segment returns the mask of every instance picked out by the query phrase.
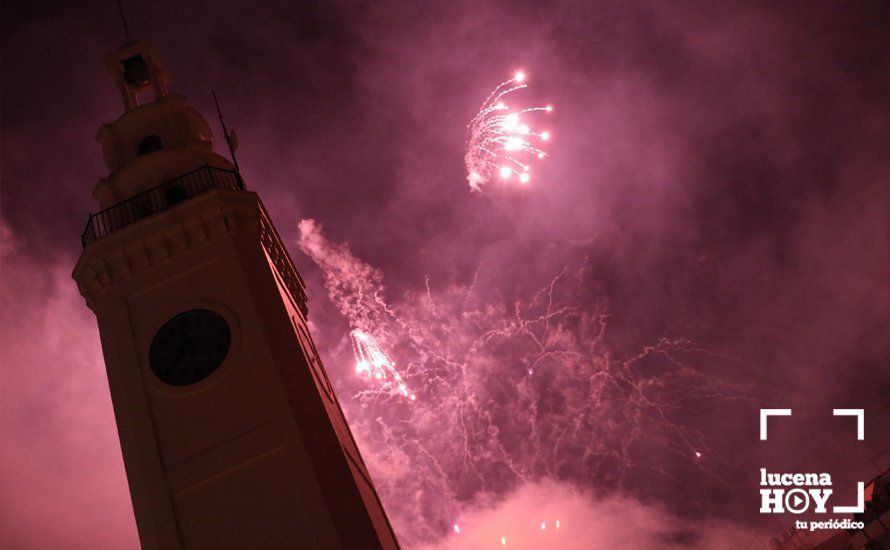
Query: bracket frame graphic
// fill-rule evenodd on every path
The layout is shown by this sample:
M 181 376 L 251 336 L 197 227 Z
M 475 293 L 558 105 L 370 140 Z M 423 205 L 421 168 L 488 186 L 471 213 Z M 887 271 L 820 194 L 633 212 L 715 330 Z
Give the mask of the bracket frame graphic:
M 786 409 L 760 409 L 760 440 L 765 442 L 768 438 L 767 431 L 767 421 L 770 416 L 792 416 L 792 409 L 788 408 Z M 864 482 L 860 481 L 857 484 L 857 505 L 853 506 L 833 506 L 833 512 L 837 514 L 860 514 L 864 512 Z M 833 416 L 854 416 L 857 420 L 856 426 L 857 440 L 864 441 L 864 409 L 842 409 L 838 408 L 833 410 Z

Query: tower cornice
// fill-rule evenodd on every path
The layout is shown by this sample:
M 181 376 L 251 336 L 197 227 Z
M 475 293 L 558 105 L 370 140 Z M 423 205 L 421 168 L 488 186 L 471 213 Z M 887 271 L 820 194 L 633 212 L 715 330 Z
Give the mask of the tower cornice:
M 282 285 L 286 288 L 295 307 L 305 316 L 308 312 L 305 285 L 257 194 L 252 192 L 217 189 L 205 192 L 170 210 L 165 211 L 118 230 L 88 245 L 79 259 L 72 273 L 81 294 L 92 310 L 105 297 L 117 291 L 126 294 L 129 285 L 139 286 L 142 282 L 140 278 L 180 257 L 200 253 L 202 249 L 224 239 L 236 240 L 249 244 L 261 244 L 276 269 Z

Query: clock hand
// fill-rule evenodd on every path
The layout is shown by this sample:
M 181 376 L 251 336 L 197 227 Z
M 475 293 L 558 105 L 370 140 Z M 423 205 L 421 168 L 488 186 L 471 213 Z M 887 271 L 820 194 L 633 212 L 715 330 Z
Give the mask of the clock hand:
M 171 364 L 174 367 L 178 367 L 184 358 L 188 355 L 192 355 L 194 350 L 193 345 L 193 340 L 187 337 L 185 334 L 184 328 L 181 325 L 179 328 L 179 334 L 180 338 L 184 345 L 181 350 L 177 356 Z
M 188 346 L 183 347 L 172 362 L 168 363 L 168 369 L 167 367 L 168 372 L 173 368 L 177 367 L 189 350 Z
M 170 374 L 175 374 L 178 369 L 180 363 L 185 355 L 188 351 L 188 348 L 183 348 L 176 357 L 165 366 L 164 371 L 164 378 L 171 378 Z

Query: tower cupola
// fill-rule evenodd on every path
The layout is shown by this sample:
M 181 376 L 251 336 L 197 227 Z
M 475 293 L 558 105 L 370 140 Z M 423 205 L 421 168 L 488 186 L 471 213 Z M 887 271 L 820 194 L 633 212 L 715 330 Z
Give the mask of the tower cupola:
M 199 112 L 188 105 L 185 96 L 168 93 L 168 75 L 154 46 L 149 41 L 132 41 L 104 58 L 104 64 L 111 74 L 123 99 L 124 111 L 116 120 L 103 124 L 96 137 L 103 147 L 103 157 L 109 172 L 107 177 L 100 179 L 93 192 L 94 197 L 102 208 L 107 208 L 190 171 L 206 165 L 231 171 L 233 167 L 229 160 L 213 152 L 213 134 L 207 121 Z

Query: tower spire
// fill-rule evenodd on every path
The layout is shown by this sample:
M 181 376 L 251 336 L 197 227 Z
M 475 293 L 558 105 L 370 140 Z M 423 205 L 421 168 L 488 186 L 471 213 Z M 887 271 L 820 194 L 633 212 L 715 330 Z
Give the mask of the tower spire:
M 131 42 L 131 38 L 126 19 L 122 5 L 120 0 L 116 0 L 116 2 L 120 16 L 122 24 L 125 34 L 127 42 Z

